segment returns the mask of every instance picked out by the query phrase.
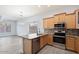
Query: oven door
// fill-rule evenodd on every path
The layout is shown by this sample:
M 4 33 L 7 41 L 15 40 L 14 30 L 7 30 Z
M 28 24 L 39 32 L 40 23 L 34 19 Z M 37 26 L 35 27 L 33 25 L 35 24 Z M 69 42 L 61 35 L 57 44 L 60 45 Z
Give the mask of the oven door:
M 55 36 L 54 35 L 53 40 L 54 42 L 59 43 L 65 44 L 65 39 L 66 38 L 62 37 L 57 36 L 59 37 Z

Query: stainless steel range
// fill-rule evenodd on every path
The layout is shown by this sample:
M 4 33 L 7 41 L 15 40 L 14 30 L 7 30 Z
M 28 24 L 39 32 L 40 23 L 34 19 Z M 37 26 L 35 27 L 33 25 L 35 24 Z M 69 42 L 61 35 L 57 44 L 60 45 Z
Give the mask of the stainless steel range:
M 59 24 L 55 24 L 54 27 L 54 34 L 53 38 L 54 42 L 58 43 L 65 44 L 65 38 L 66 32 L 65 23 L 57 23 Z

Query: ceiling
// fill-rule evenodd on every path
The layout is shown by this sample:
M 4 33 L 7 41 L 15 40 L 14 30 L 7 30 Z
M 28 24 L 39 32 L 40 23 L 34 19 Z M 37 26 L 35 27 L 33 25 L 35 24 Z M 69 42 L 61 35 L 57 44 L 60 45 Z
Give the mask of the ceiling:
M 18 17 L 28 17 L 36 15 L 40 13 L 46 12 L 47 11 L 51 9 L 55 9 L 59 7 L 60 6 L 52 5 L 54 6 L 49 6 L 45 5 L 47 6 L 43 5 L 38 5 L 40 6 L 36 5 L 0 5 L 0 16 L 5 16 Z

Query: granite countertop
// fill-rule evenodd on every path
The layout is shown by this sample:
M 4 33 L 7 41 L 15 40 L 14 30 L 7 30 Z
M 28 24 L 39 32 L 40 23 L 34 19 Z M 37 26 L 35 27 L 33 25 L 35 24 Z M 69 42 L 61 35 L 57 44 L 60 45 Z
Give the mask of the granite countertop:
M 31 36 L 29 37 L 28 35 L 18 36 L 26 39 L 32 39 L 40 37 L 45 35 L 49 35 L 47 34 L 40 34 L 36 36 Z
M 78 38 L 79 36 L 73 35 L 65 35 L 68 36 Z

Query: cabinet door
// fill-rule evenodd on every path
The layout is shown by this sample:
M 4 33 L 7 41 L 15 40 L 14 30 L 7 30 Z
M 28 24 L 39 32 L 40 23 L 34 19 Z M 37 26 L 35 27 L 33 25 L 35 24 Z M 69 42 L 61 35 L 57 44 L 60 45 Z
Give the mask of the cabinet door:
M 76 12 L 76 29 L 79 29 L 79 9 L 77 10 L 76 10 L 75 14 Z
M 40 47 L 41 49 L 44 45 L 43 42 L 44 44 L 43 37 L 40 37 Z
M 76 40 L 75 38 L 75 51 L 79 53 L 79 36 Z
M 44 46 L 47 44 L 47 36 L 49 35 L 45 35 L 43 36 Z
M 47 23 L 48 24 L 48 28 L 54 28 L 54 17 L 53 17 L 49 19 Z
M 43 22 L 43 27 L 45 28 L 49 27 L 47 25 L 47 19 L 44 19 Z
M 52 16 L 51 18 L 47 18 L 43 20 L 43 24 L 44 28 L 49 29 L 54 27 L 54 19 L 53 21 L 54 18 Z
M 57 24 L 59 21 L 59 17 L 60 16 L 56 15 L 54 17 L 55 22 L 54 20 L 54 24 Z
M 27 39 L 23 39 L 23 49 L 24 53 L 31 54 L 32 52 L 32 40 Z
M 43 36 L 41 36 L 40 39 L 40 48 L 44 47 L 47 43 L 47 38 L 46 37 L 48 36 L 45 35 Z
M 50 18 L 48 19 L 47 20 L 47 28 L 49 28 L 47 29 L 52 28 L 52 23 L 53 23 L 51 18 Z
M 67 29 L 72 29 L 76 28 L 76 23 L 75 14 L 68 14 L 67 13 L 66 18 L 65 22 L 66 20 L 66 25 Z
M 65 22 L 65 13 L 63 13 L 59 15 L 59 22 Z
M 71 37 L 67 37 L 66 42 L 66 48 L 70 50 L 75 50 L 75 45 L 74 47 L 75 43 L 75 38 Z
M 49 34 L 47 39 L 47 43 L 51 45 L 53 45 L 53 35 Z

